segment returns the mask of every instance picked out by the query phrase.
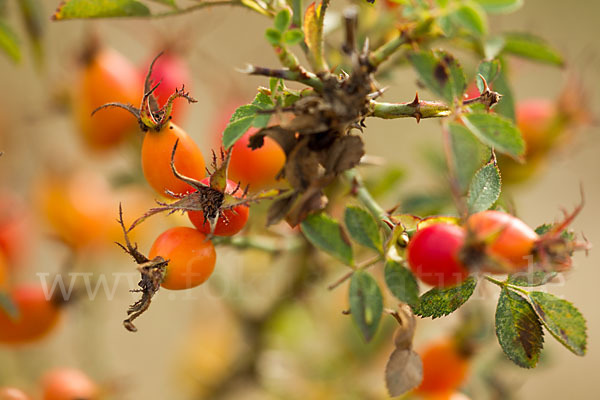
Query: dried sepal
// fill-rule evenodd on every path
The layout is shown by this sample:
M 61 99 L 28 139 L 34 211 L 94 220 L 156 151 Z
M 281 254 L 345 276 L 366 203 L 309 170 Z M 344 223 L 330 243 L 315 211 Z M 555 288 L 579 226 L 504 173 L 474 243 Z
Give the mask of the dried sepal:
M 194 188 L 192 192 L 184 194 L 166 193 L 178 200 L 171 203 L 157 202 L 158 207 L 151 208 L 139 218 L 134 221 L 128 230 L 131 230 L 151 216 L 164 212 L 172 213 L 176 211 L 186 212 L 191 211 L 202 211 L 205 221 L 209 222 L 211 235 L 214 233 L 218 219 L 224 216 L 224 211 L 232 210 L 236 207 L 249 205 L 264 200 L 277 198 L 286 190 L 275 189 L 248 195 L 248 187 L 242 189 L 239 183 L 231 193 L 226 193 L 227 177 L 227 168 L 231 151 L 221 151 L 221 162 L 217 162 L 217 156 L 213 153 L 212 172 L 209 171 L 210 175 L 209 186 L 203 183 L 180 173 L 176 168 L 174 160 L 178 144 L 178 139 L 173 146 L 170 165 L 174 176 Z M 233 195 L 241 192 L 240 196 Z
M 184 98 L 190 103 L 198 102 L 186 91 L 183 85 L 181 89 L 176 89 L 163 106 L 159 107 L 156 97 L 154 95 L 155 90 L 159 87 L 160 82 L 153 84 L 151 77 L 154 65 L 157 60 L 164 52 L 160 52 L 152 61 L 146 75 L 142 100 L 139 109 L 130 104 L 125 104 L 113 102 L 102 105 L 93 110 L 91 114 L 92 116 L 99 110 L 112 107 L 121 108 L 129 112 L 138 120 L 141 130 L 145 132 L 149 130 L 160 131 L 170 119 L 174 100 L 178 98 Z
M 126 229 L 123 220 L 122 208 L 119 204 L 119 217 L 118 221 L 121 226 L 123 231 L 125 244 L 117 243 L 124 251 L 132 256 L 138 265 L 138 270 L 141 275 L 141 279 L 138 283 L 139 289 L 130 290 L 133 292 L 138 292 L 142 293 L 142 297 L 127 309 L 128 318 L 123 321 L 123 325 L 128 331 L 135 332 L 138 330 L 132 322 L 143 314 L 150 306 L 153 296 L 160 288 L 160 286 L 164 280 L 165 272 L 169 261 L 162 257 L 158 256 L 151 260 L 137 250 L 137 244 L 131 244 L 128 235 L 129 230 Z

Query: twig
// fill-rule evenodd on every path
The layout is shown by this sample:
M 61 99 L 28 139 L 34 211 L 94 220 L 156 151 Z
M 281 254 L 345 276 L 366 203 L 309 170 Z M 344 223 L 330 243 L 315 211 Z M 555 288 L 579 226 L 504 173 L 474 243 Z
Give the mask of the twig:
M 307 71 L 301 66 L 294 70 L 288 69 L 273 69 L 249 64 L 243 69 L 239 69 L 240 72 L 252 75 L 257 75 L 280 78 L 286 80 L 299 82 L 311 87 L 318 91 L 323 91 L 323 83 L 319 80 L 317 76 L 312 73 Z
M 386 231 L 390 231 L 390 226 L 394 225 L 388 214 L 376 201 L 365 187 L 361 177 L 356 169 L 351 169 L 344 173 L 345 177 L 353 183 L 353 193 L 357 198 L 375 218 Z
M 373 258 L 366 261 L 362 264 L 344 275 L 336 281 L 328 286 L 328 290 L 332 290 L 336 288 L 347 280 L 350 279 L 355 272 L 360 270 L 364 270 L 374 265 L 378 262 L 382 260 L 382 257 L 379 255 Z

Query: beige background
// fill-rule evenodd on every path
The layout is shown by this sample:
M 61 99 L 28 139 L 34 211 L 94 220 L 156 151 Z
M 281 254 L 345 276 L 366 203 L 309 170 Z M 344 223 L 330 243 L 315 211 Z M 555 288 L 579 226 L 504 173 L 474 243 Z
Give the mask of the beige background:
M 27 53 L 23 65 L 15 66 L 0 56 L 0 140 L 8 151 L 0 170 L 1 184 L 11 186 L 27 196 L 32 192 L 31 183 L 48 160 L 74 161 L 84 158 L 73 138 L 71 121 L 68 116 L 49 109 L 49 94 L 57 91 L 73 70 L 73 54 L 88 31 L 95 31 L 107 42 L 140 63 L 164 43 L 163 36 L 175 40 L 181 38 L 189 48 L 189 60 L 194 72 L 194 94 L 199 100 L 186 126 L 193 137 L 201 143 L 208 144 L 211 118 L 225 99 L 222 92 L 250 100 L 257 85 L 266 84 L 262 78 L 245 78 L 234 70 L 247 62 L 275 66 L 277 61 L 262 38 L 266 20 L 242 9 L 219 9 L 199 12 L 185 17 L 156 21 L 110 21 L 49 23 L 44 41 L 47 51 L 47 68 L 41 73 L 36 72 Z M 19 350 L 0 349 L 1 381 L 30 386 L 45 368 L 56 365 L 76 365 L 84 368 L 100 380 L 117 379 L 126 389 L 116 398 L 185 399 L 173 371 L 180 363 L 180 332 L 195 326 L 202 328 L 214 309 L 210 288 L 194 291 L 199 300 L 188 301 L 183 294 L 160 293 L 149 316 L 138 324 L 143 331 L 136 335 L 126 332 L 120 324 L 125 306 L 130 300 L 123 283 L 114 301 L 87 306 L 82 304 L 74 308 L 60 331 L 43 344 Z M 534 371 L 522 371 L 518 378 L 527 377 L 519 394 L 522 398 L 535 399 L 573 398 L 597 399 L 597 379 L 600 366 L 598 293 L 600 254 L 595 248 L 587 258 L 582 254 L 576 255 L 576 269 L 567 277 L 567 285 L 550 287 L 552 293 L 563 295 L 577 305 L 588 319 L 589 337 L 588 356 L 576 358 L 547 335 L 546 347 L 551 353 L 551 366 Z M 566 154 L 560 154 L 536 181 L 513 192 L 520 216 L 533 226 L 561 216 L 560 207 L 572 208 L 579 199 L 579 182 L 585 186 L 587 205 L 572 227 L 585 233 L 592 243 L 600 243 L 600 134 L 598 126 L 585 129 Z M 600 82 L 596 72 L 600 66 L 597 41 L 600 3 L 594 1 L 527 0 L 525 6 L 513 17 L 497 17 L 492 20 L 493 30 L 526 29 L 545 37 L 564 53 L 569 61 L 568 68 L 584 77 L 595 112 L 600 98 Z M 415 155 L 414 146 L 440 142 L 438 123 L 424 120 L 418 127 L 413 120 L 400 121 L 370 121 L 365 134 L 368 151 L 404 165 L 420 161 Z M 565 74 L 553 68 L 520 62 L 513 80 L 517 98 L 556 95 L 564 82 Z M 34 271 L 57 270 L 62 251 L 43 239 L 35 246 L 36 262 L 31 270 L 23 273 L 22 280 L 35 278 Z M 384 98 L 389 101 L 409 101 L 415 89 L 413 75 L 398 72 L 388 84 L 393 87 Z M 115 252 L 106 259 L 90 261 L 112 271 L 127 271 L 131 266 L 126 257 Z M 239 260 L 232 255 L 223 255 L 217 267 L 228 269 L 230 276 L 237 276 L 234 266 Z M 408 187 L 418 187 L 427 177 L 426 172 L 412 168 Z M 117 154 L 109 163 L 117 166 L 126 162 Z M 57 1 L 46 1 L 48 16 Z M 104 167 L 104 160 L 96 159 L 91 164 Z M 151 243 L 147 240 L 140 245 L 145 249 Z M 268 279 L 273 276 L 260 270 Z

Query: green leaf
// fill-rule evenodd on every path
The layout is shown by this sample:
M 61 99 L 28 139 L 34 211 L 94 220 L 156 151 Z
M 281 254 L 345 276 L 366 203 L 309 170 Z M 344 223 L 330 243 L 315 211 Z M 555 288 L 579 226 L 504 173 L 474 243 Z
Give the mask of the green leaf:
M 548 293 L 535 291 L 528 294 L 536 313 L 548 331 L 564 346 L 576 355 L 583 356 L 586 352 L 587 337 L 586 328 L 586 321 L 582 314 L 569 302 Z
M 497 307 L 495 316 L 496 334 L 501 347 L 510 360 L 519 366 L 525 368 L 532 368 L 536 366 L 543 346 L 543 333 L 540 321 L 534 310 L 528 302 L 518 294 L 503 288 L 501 292 Z
M 345 233 L 339 223 L 323 213 L 309 215 L 301 224 L 301 229 L 305 236 L 313 245 L 335 257 L 345 264 L 350 265 L 354 264 L 353 254 L 351 245 Z
M 290 25 L 291 21 L 291 15 L 289 10 L 288 9 L 284 9 L 277 13 L 274 19 L 274 26 L 278 31 L 282 33 L 288 29 Z
M 467 203 L 469 213 L 472 214 L 482 211 L 488 210 L 499 198 L 501 191 L 501 180 L 499 168 L 497 166 L 494 162 L 490 162 L 482 167 L 474 176 L 469 189 Z
M 265 32 L 265 36 L 267 40 L 271 45 L 275 46 L 280 44 L 281 42 L 282 37 L 281 32 L 273 28 L 268 28 Z
M 417 281 L 413 274 L 409 269 L 394 261 L 389 261 L 385 264 L 384 273 L 386 284 L 390 291 L 397 299 L 414 307 L 419 303 L 419 289 Z
M 370 213 L 360 207 L 352 206 L 348 206 L 345 211 L 344 218 L 345 224 L 351 237 L 358 243 L 366 247 L 368 247 L 380 253 L 383 251 L 382 242 L 378 224 Z
M 133 0 L 64 0 L 60 5 L 52 17 L 53 20 L 61 20 L 85 18 L 129 17 L 136 16 L 149 16 L 150 12 L 149 8 L 140 2 Z
M 440 51 L 433 52 L 429 51 L 421 51 L 409 54 L 409 59 L 417 73 L 420 79 L 431 91 L 440 96 L 447 102 L 451 103 L 456 99 L 461 99 L 466 88 L 466 79 L 463 71 L 461 67 L 453 56 L 447 53 Z
M 559 274 L 554 271 L 541 271 L 525 271 L 512 274 L 508 276 L 507 283 L 518 286 L 525 287 L 532 287 L 541 286 L 547 283 Z
M 489 85 L 491 85 L 498 75 L 500 71 L 500 64 L 499 60 L 493 60 L 489 61 L 483 61 L 479 64 L 478 69 L 478 74 L 482 75 Z M 476 80 L 477 86 L 481 94 L 484 89 L 483 82 L 478 76 Z
M 489 159 L 490 153 L 489 149 L 473 136 L 469 130 L 462 125 L 455 123 L 450 123 L 448 127 L 451 137 L 451 143 L 454 165 L 458 181 L 462 189 L 465 193 L 474 175 L 482 165 Z
M 232 116 L 229 123 L 223 133 L 223 146 L 227 149 L 233 146 L 237 140 L 239 140 L 252 125 L 255 118 L 258 107 L 254 105 L 243 105 L 245 106 L 238 107 Z
M 19 62 L 21 59 L 21 55 L 18 38 L 10 26 L 8 26 L 4 20 L 0 20 L 0 48 L 15 62 Z
M 227 149 L 234 145 L 236 141 L 240 139 L 247 131 L 252 126 L 259 128 L 266 127 L 272 114 L 264 113 L 266 114 L 258 113 L 259 111 L 269 109 L 273 106 L 273 102 L 269 96 L 263 93 L 259 92 L 251 104 L 241 106 L 236 109 L 223 133 L 223 146 Z
M 528 33 L 508 33 L 504 35 L 505 44 L 504 51 L 505 52 L 532 60 L 559 66 L 564 65 L 564 60 L 558 51 L 553 48 L 544 40 L 538 37 Z
M 301 29 L 293 29 L 292 30 L 286 31 L 283 35 L 283 41 L 284 41 L 286 45 L 291 46 L 295 45 L 299 43 L 304 39 L 304 35 Z
M 463 4 L 454 11 L 451 15 L 452 20 L 458 25 L 464 28 L 472 34 L 476 36 L 483 36 L 487 34 L 488 27 L 487 18 L 484 11 L 475 3 L 468 2 Z
M 521 8 L 523 4 L 523 0 L 474 0 L 488 13 L 511 13 Z
M 468 277 L 464 282 L 457 286 L 446 288 L 434 288 L 423 294 L 420 298 L 418 305 L 412 309 L 414 313 L 422 317 L 432 317 L 433 319 L 448 315 L 456 310 L 464 304 L 470 297 L 473 293 L 477 283 L 475 277 Z
M 494 83 L 494 90 L 502 95 L 502 100 L 493 108 L 498 114 L 503 116 L 514 122 L 516 121 L 515 106 L 514 96 L 513 95 L 512 90 L 507 79 L 506 68 L 504 68 L 505 64 L 503 62 L 499 74 Z
M 496 114 L 486 113 L 472 113 L 461 116 L 461 120 L 470 131 L 480 140 L 485 144 L 493 148 L 497 151 L 506 154 L 519 161 L 521 160 L 525 150 L 525 144 L 518 129 L 512 121 Z
M 379 324 L 383 310 L 383 298 L 379 286 L 373 277 L 365 271 L 359 270 L 353 274 L 350 285 L 349 294 L 349 301 L 351 314 L 353 319 L 359 328 L 367 342 L 373 338 Z
M 503 37 L 499 36 L 492 36 L 487 38 L 483 41 L 483 45 L 484 57 L 487 59 L 495 59 L 500 53 L 503 49 L 505 42 Z

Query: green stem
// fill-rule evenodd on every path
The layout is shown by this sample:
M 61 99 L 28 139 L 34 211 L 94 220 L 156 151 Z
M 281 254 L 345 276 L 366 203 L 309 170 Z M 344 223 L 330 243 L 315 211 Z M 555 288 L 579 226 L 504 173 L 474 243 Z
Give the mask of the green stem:
M 351 271 L 347 273 L 335 282 L 328 286 L 328 290 L 332 290 L 336 288 L 347 280 L 350 279 L 355 272 L 360 270 L 364 270 L 376 264 L 383 259 L 381 255 L 372 258 L 366 261 L 362 264 Z
M 509 288 L 514 291 L 519 292 L 527 296 L 529 295 L 529 292 L 517 286 L 510 284 L 507 282 L 498 280 L 486 275 L 486 276 L 483 277 L 490 282 L 491 282 L 497 285 L 502 288 Z
M 371 101 L 372 116 L 385 119 L 404 118 L 415 118 L 419 121 L 425 118 L 439 118 L 451 115 L 451 111 L 449 107 L 442 102 L 419 101 L 418 96 L 412 103 L 387 103 Z
M 167 11 L 161 13 L 157 13 L 152 15 L 153 18 L 160 18 L 184 14 L 199 10 L 205 8 L 223 6 L 236 6 L 253 9 L 263 15 L 270 16 L 265 9 L 262 13 L 257 9 L 249 7 L 240 0 L 226 0 L 218 1 L 206 0 L 208 1 L 203 1 L 195 5 L 182 9 L 175 9 Z
M 369 63 L 374 70 L 375 70 L 394 53 L 403 45 L 408 42 L 405 35 L 401 33 L 398 37 L 389 41 L 381 46 L 370 54 L 369 59 Z
M 292 238 L 292 240 L 286 240 L 262 236 L 251 236 L 216 237 L 212 238 L 214 245 L 229 246 L 239 249 L 254 249 L 272 253 L 277 253 L 297 250 L 302 247 L 303 243 L 302 240 Z
M 257 75 L 280 78 L 286 80 L 299 82 L 311 87 L 320 92 L 323 90 L 323 83 L 317 76 L 301 67 L 299 67 L 295 70 L 285 69 L 274 69 L 249 65 L 248 68 L 242 71 L 252 75 Z
M 363 184 L 362 178 L 356 169 L 351 169 L 344 173 L 345 177 L 353 183 L 357 199 L 361 202 L 387 232 L 391 232 L 390 224 L 394 225 L 388 214 L 377 202 Z
M 273 45 L 273 47 L 281 63 L 284 67 L 288 68 L 292 71 L 297 71 L 301 68 L 297 57 L 293 52 L 289 51 L 287 47 L 281 44 Z

